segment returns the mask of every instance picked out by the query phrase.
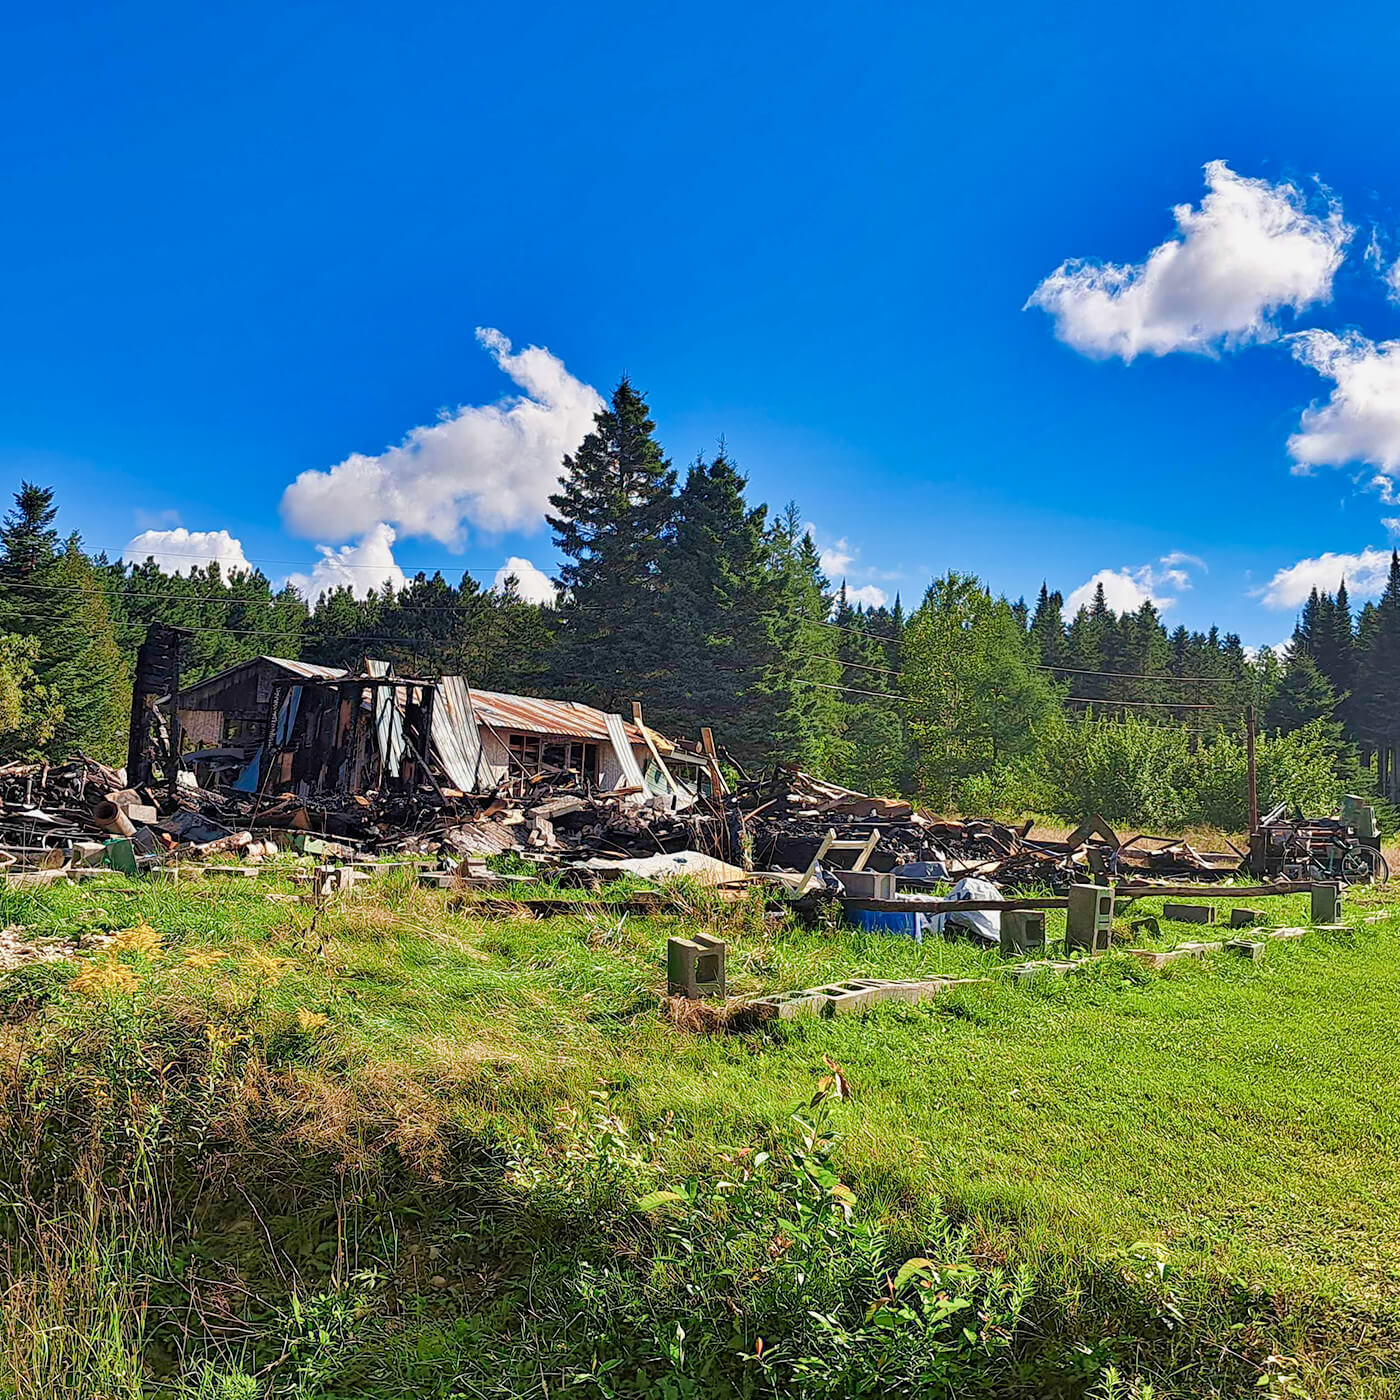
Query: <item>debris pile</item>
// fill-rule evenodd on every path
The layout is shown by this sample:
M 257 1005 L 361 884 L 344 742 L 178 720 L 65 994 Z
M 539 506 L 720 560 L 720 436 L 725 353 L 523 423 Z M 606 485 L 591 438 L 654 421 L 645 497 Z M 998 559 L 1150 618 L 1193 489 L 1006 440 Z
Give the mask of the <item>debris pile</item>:
M 405 853 L 461 857 L 516 853 L 547 869 L 643 860 L 686 852 L 724 859 L 728 854 L 727 821 L 719 809 L 697 802 L 679 812 L 669 800 L 632 788 L 601 792 L 572 773 L 547 774 L 531 782 L 524 796 L 451 794 L 426 781 L 415 790 L 290 794 L 266 798 L 228 788 L 198 788 L 184 772 L 173 794 L 162 786 L 126 788 L 124 772 L 81 756 L 63 764 L 19 763 L 0 766 L 0 870 L 41 872 L 103 864 L 130 872 L 172 858 L 258 860 L 287 845 L 342 856 Z
M 930 819 L 905 801 L 872 797 L 816 779 L 796 768 L 779 768 L 770 779 L 741 786 L 733 798 L 757 868 L 805 870 L 830 832 L 842 843 L 858 842 L 878 831 L 879 841 L 864 863 L 867 869 L 886 872 L 919 862 L 949 881 L 978 876 L 1011 890 L 1048 887 L 1060 891 L 1087 878 L 1134 874 L 1165 878 L 1220 879 L 1239 872 L 1243 858 L 1242 852 L 1212 853 L 1197 851 L 1188 841 L 1139 835 L 1123 840 L 1101 818 L 1090 819 L 1064 839 L 1035 834 L 1031 820 L 1016 827 L 989 819 Z
M 1005 890 L 1054 889 L 1112 876 L 1223 878 L 1240 871 L 1242 854 L 1201 852 L 1185 840 L 1138 836 L 1122 839 L 1104 822 L 1093 818 L 1063 839 L 993 820 L 933 819 L 903 800 L 870 796 L 814 778 L 796 768 L 780 768 L 763 781 L 745 783 L 722 801 L 692 800 L 686 807 L 637 785 L 604 791 L 571 770 L 548 771 L 472 796 L 444 788 L 429 773 L 410 784 L 354 793 L 310 789 L 267 796 L 255 791 L 199 787 L 185 771 L 175 786 L 126 787 L 125 773 L 80 755 L 64 764 L 11 764 L 0 767 L 0 869 L 45 871 L 103 864 L 130 872 L 170 859 L 261 859 L 280 846 L 340 858 L 385 853 L 477 858 L 514 852 L 546 871 L 599 872 L 686 853 L 754 871 L 806 872 L 824 849 L 827 868 L 849 868 L 873 834 L 877 839 L 856 868 L 897 873 L 904 889 L 969 878 L 992 880 Z

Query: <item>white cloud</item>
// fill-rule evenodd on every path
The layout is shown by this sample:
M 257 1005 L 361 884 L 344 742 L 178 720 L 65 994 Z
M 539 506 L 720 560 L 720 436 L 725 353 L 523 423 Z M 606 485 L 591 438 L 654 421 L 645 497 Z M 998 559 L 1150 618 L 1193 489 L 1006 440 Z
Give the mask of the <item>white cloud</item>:
M 1377 230 L 1373 226 L 1370 239 L 1364 255 L 1364 260 L 1376 273 L 1385 287 L 1388 300 L 1395 304 L 1400 304 L 1400 257 L 1387 266 L 1384 253 Z
M 1332 280 L 1352 232 L 1334 202 L 1323 215 L 1309 213 L 1296 186 L 1241 177 L 1218 159 L 1204 166 L 1209 191 L 1197 209 L 1183 203 L 1173 210 L 1179 234 L 1155 248 L 1141 265 L 1121 265 L 1076 259 L 1065 262 L 1035 289 L 1025 306 L 1038 306 L 1054 318 L 1057 337 L 1082 353 L 1097 358 L 1119 357 L 1128 362 L 1141 353 L 1161 355 L 1180 350 L 1209 354 L 1278 337 L 1275 313 L 1286 307 L 1296 312 L 1331 297 Z
M 1188 590 L 1193 584 L 1186 566 L 1208 571 L 1205 562 L 1197 557 L 1181 551 L 1172 551 L 1153 564 L 1100 570 L 1066 597 L 1064 608 L 1066 616 L 1073 617 L 1081 608 L 1092 605 L 1097 588 L 1102 583 L 1107 605 L 1115 613 L 1134 612 L 1149 600 L 1161 611 L 1171 607 L 1176 600 L 1172 595 Z
M 846 593 L 847 601 L 852 607 L 881 608 L 888 602 L 887 592 L 874 584 L 868 584 L 858 587 L 847 587 Z
M 819 535 L 818 527 L 810 521 L 805 524 L 806 531 L 818 548 L 822 572 L 829 581 L 836 581 L 848 571 L 855 562 L 859 551 L 851 547 L 848 541 L 845 537 L 822 544 Z
M 1392 517 L 1382 518 L 1381 523 L 1392 535 L 1400 536 L 1400 518 Z
M 387 581 L 396 592 L 405 585 L 405 576 L 393 558 L 392 547 L 396 538 L 396 531 L 388 523 L 378 522 L 358 542 L 335 549 L 325 545 L 316 546 L 321 555 L 310 575 L 294 573 L 286 580 L 313 604 L 322 594 L 348 585 L 360 599 L 381 589 Z
M 1321 406 L 1314 404 L 1302 413 L 1299 430 L 1287 440 L 1295 472 L 1304 473 L 1317 466 L 1362 462 L 1380 470 L 1372 485 L 1382 489 L 1382 499 L 1391 500 L 1392 492 L 1387 478 L 1400 476 L 1400 341 L 1373 343 L 1354 331 L 1340 336 L 1329 331 L 1311 330 L 1290 337 L 1294 357 L 1334 383 L 1330 399 Z
M 167 573 L 179 574 L 188 573 L 195 567 L 217 562 L 225 575 L 238 571 L 251 571 L 251 565 L 244 555 L 241 542 L 225 530 L 209 531 L 190 531 L 184 528 L 148 529 L 137 535 L 128 543 L 122 553 L 122 562 L 130 564 L 142 564 L 150 556 Z
M 556 601 L 557 589 L 552 579 L 529 560 L 521 557 L 510 556 L 494 575 L 493 588 L 498 592 L 503 591 L 508 578 L 515 577 L 519 597 L 527 602 L 552 605 Z
M 1065 614 L 1071 618 L 1083 607 L 1092 605 L 1098 586 L 1102 584 L 1107 605 L 1114 613 L 1133 612 L 1140 608 L 1144 602 L 1151 601 L 1160 608 L 1168 607 L 1173 600 L 1153 595 L 1150 565 L 1136 569 L 1124 568 L 1115 570 L 1107 569 L 1100 570 L 1068 595 L 1065 602 Z
M 284 493 L 281 509 L 288 528 L 304 536 L 339 540 L 362 534 L 382 522 L 392 523 L 403 536 L 428 536 L 453 549 L 464 544 L 468 525 L 484 531 L 527 530 L 539 527 L 558 481 L 564 456 L 578 448 L 604 402 L 594 389 L 569 375 L 561 361 L 544 348 L 531 346 L 515 354 L 501 332 L 481 327 L 476 334 L 500 367 L 525 393 L 490 405 L 460 407 L 431 425 L 412 428 L 401 444 L 374 456 L 355 453 L 331 469 L 302 472 Z
M 1265 587 L 1256 591 L 1265 606 L 1277 609 L 1296 609 L 1304 603 L 1314 588 L 1333 594 L 1344 579 L 1350 596 L 1367 598 L 1379 596 L 1386 585 L 1390 563 L 1390 551 L 1367 548 L 1355 554 L 1324 553 L 1279 570 Z
M 1197 568 L 1204 572 L 1209 572 L 1206 562 L 1199 557 L 1183 551 L 1171 551 L 1159 561 L 1165 567 L 1172 568 L 1187 565 Z
M 806 522 L 805 529 L 818 549 L 821 570 L 829 582 L 836 585 L 852 577 L 869 581 L 896 582 L 906 577 L 904 571 L 899 569 L 885 569 L 860 562 L 860 549 L 844 537 L 823 543 L 822 533 L 813 522 Z M 885 597 L 883 590 L 874 589 L 872 593 L 879 593 L 882 601 L 873 606 L 881 606 Z M 871 592 L 869 582 L 861 591 Z M 851 589 L 852 596 L 858 590 Z

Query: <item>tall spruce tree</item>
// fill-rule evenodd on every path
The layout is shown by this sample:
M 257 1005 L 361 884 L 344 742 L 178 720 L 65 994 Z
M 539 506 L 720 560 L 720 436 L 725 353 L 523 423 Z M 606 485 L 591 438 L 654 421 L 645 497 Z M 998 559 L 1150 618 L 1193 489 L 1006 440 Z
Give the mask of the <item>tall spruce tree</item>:
M 817 549 L 794 504 L 789 504 L 768 531 L 762 642 L 763 676 L 757 689 L 771 726 L 766 750 L 774 760 L 796 764 L 820 776 L 829 776 L 840 769 L 846 756 L 842 710 L 841 671 L 834 629 L 827 625 L 833 603 Z
M 661 603 L 676 506 L 676 476 L 656 439 L 644 396 L 624 376 L 577 452 L 564 459 L 560 490 L 549 498 L 555 512 L 547 517 L 558 549 L 566 558 L 559 575 L 564 595 L 553 666 L 554 684 L 560 693 L 588 700 L 610 711 L 625 708 L 633 698 L 644 698 L 670 661 Z
M 760 678 L 766 562 L 766 506 L 748 507 L 744 495 L 746 481 L 721 444 L 718 454 L 708 463 L 700 456 L 691 466 L 677 500 L 674 532 L 665 573 L 666 643 L 669 649 L 668 664 L 648 690 L 646 716 L 667 732 L 693 735 L 706 724 L 725 736 L 726 747 L 741 764 L 754 761 L 766 750 L 770 719 L 754 692 Z
M 79 750 L 103 761 L 121 761 L 130 701 L 128 673 L 116 638 L 104 577 L 87 557 L 76 534 L 61 545 L 54 524 L 57 514 L 51 490 L 25 482 L 15 496 L 15 505 L 0 525 L 0 630 L 34 640 L 33 672 L 37 683 L 61 706 L 63 714 L 42 747 L 46 755 L 63 758 Z
M 1363 649 L 1360 657 L 1356 719 L 1363 738 L 1378 754 L 1377 776 L 1385 796 L 1393 802 L 1400 798 L 1400 617 L 1400 553 L 1393 551 L 1387 584 L 1379 601 L 1363 615 L 1362 637 Z
M 1310 653 L 1304 647 L 1290 647 L 1288 658 L 1264 716 L 1265 728 L 1283 733 L 1290 733 L 1315 720 L 1333 720 L 1338 701 L 1334 690 Z

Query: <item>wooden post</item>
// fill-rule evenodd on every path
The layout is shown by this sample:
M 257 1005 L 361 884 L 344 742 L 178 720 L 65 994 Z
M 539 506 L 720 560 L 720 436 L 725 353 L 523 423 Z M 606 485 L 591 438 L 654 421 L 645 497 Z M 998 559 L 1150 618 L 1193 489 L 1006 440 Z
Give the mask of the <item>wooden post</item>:
M 640 701 L 634 700 L 631 702 L 634 724 L 641 734 L 648 750 L 673 795 L 678 794 L 680 789 L 669 771 L 643 720 L 642 706 Z
M 1247 707 L 1246 728 L 1248 777 L 1248 811 L 1250 836 L 1257 834 L 1259 826 L 1259 817 L 1257 783 L 1256 742 L 1256 723 L 1254 707 L 1252 703 Z
M 710 774 L 716 797 L 723 797 L 728 793 L 717 759 L 717 753 L 712 731 L 709 727 L 702 727 L 701 732 L 702 742 L 707 759 Z

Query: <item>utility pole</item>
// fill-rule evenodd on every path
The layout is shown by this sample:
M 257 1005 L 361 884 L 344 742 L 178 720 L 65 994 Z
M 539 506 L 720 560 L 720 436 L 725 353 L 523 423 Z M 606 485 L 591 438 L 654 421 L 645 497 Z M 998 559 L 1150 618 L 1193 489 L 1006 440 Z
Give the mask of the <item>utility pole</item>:
M 1248 777 L 1248 800 L 1249 834 L 1253 836 L 1258 833 L 1259 823 L 1256 752 L 1256 721 L 1254 704 L 1247 706 L 1246 728 Z

